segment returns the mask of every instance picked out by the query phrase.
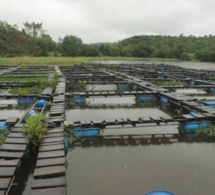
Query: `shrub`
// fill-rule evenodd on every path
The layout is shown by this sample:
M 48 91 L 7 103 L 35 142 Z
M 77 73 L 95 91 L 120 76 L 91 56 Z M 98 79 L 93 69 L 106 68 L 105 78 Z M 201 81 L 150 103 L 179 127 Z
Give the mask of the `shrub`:
M 45 134 L 47 130 L 47 126 L 44 121 L 45 121 L 46 118 L 45 115 L 41 114 L 37 114 L 36 116 L 32 116 L 27 120 L 25 124 L 24 124 L 22 129 L 24 134 L 28 136 L 29 142 L 32 146 L 34 148 L 38 147 L 45 137 L 46 137 Z

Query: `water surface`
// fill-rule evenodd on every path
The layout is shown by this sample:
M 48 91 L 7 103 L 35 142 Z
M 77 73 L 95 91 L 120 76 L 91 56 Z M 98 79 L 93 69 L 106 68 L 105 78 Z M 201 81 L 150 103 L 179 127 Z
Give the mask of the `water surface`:
M 67 160 L 69 164 L 66 175 L 67 175 L 67 194 L 90 195 L 132 195 L 141 195 L 149 191 L 156 189 L 165 189 L 173 192 L 177 195 L 193 195 L 214 194 L 214 186 L 215 174 L 214 170 L 215 158 L 215 147 L 214 143 L 175 143 L 170 145 L 150 145 L 122 146 L 86 147 L 77 147 L 68 153 Z

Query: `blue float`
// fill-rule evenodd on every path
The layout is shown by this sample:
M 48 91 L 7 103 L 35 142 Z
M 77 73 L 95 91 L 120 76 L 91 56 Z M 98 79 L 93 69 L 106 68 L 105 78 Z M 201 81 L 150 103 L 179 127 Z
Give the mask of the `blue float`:
M 188 132 L 195 133 L 198 129 L 202 128 L 206 128 L 210 126 L 211 124 L 211 122 L 209 121 L 204 121 L 202 122 L 192 122 L 184 124 L 179 124 L 179 129 L 183 131 Z
M 121 90 L 130 90 L 130 85 L 127 83 L 119 83 L 118 85 L 118 89 Z
M 19 104 L 17 105 L 29 105 L 33 103 L 34 103 L 35 100 L 31 98 L 19 98 L 17 103 Z
M 164 97 L 160 97 L 159 102 L 164 105 L 168 104 L 169 102 L 169 100 L 168 99 Z
M 85 97 L 75 96 L 71 98 L 71 101 L 77 103 L 82 103 L 86 102 L 86 98 Z
M 79 88 L 79 84 L 78 83 L 75 83 L 71 84 L 71 87 L 76 90 L 80 89 Z
M 212 107 L 210 108 L 215 108 L 215 101 L 206 101 L 203 103 L 207 106 Z
M 200 113 L 194 110 L 192 110 L 192 112 L 191 110 L 189 114 L 193 115 L 200 114 Z
M 137 90 L 137 85 L 134 84 L 132 87 L 132 90 L 135 91 Z
M 155 101 L 156 99 L 157 98 L 153 95 L 139 95 L 138 98 L 138 100 L 143 101 Z
M 165 78 L 163 75 L 159 75 L 158 74 L 157 79 L 162 80 L 166 79 Z
M 215 88 L 210 88 L 210 90 L 211 94 L 215 94 Z
M 8 129 L 10 127 L 4 122 L 0 122 L 0 129 Z
M 75 127 L 73 131 L 73 135 L 76 137 L 86 137 L 84 138 L 91 137 L 95 137 L 99 135 L 100 134 L 100 130 L 101 129 L 92 127 L 90 128 L 81 128 Z
M 42 100 L 37 101 L 34 107 L 35 108 L 43 108 L 46 104 L 47 101 L 44 99 L 40 99 Z
M 67 154 L 69 149 L 69 144 L 67 138 L 64 138 L 64 148 L 65 154 Z
M 190 80 L 189 85 L 194 86 L 195 85 L 195 81 L 191 81 Z
M 157 191 L 152 191 L 145 194 L 146 195 L 175 195 L 173 193 L 168 191 L 162 190 L 155 190 Z

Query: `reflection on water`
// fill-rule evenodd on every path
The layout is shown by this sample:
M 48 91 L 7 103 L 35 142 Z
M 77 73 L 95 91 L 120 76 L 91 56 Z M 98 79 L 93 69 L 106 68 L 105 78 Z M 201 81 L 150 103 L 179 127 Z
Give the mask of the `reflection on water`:
M 70 121 L 87 120 L 95 120 L 114 119 L 121 118 L 144 117 L 152 117 L 152 116 L 156 117 L 165 116 L 170 116 L 156 108 L 119 108 L 117 109 L 78 109 L 66 110 L 66 120 L 69 124 Z
M 121 194 L 125 195 L 138 194 L 143 194 L 154 189 L 167 189 L 178 195 L 197 195 L 210 194 L 214 192 L 214 183 L 215 175 L 214 168 L 215 160 L 214 156 L 215 154 L 214 143 L 174 143 L 170 145 L 131 145 L 121 146 L 117 145 L 113 146 L 96 147 L 90 148 L 91 147 L 83 148 L 77 147 L 68 153 L 67 160 L 69 164 L 66 175 L 69 183 L 67 186 L 67 194 L 90 195 L 117 195 Z
M 178 93 L 189 94 L 206 94 L 208 93 L 204 90 L 200 89 L 193 89 L 189 88 L 191 89 L 178 89 L 174 90 Z
M 86 91 L 116 91 L 117 87 L 116 85 L 110 84 L 102 85 L 96 84 L 92 85 L 88 84 L 86 86 Z
M 88 105 L 93 106 L 105 105 L 118 106 L 118 105 L 122 106 L 124 105 L 131 106 L 136 104 L 136 100 L 135 96 L 126 96 L 118 97 L 120 96 L 116 96 L 112 97 L 94 97 L 86 98 L 86 101 Z

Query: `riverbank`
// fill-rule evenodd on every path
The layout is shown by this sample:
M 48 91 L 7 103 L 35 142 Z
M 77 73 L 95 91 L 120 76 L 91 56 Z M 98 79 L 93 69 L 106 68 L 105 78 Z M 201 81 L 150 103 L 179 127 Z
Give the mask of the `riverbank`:
M 160 58 L 143 58 L 123 57 L 19 57 L 1 58 L 0 56 L 0 65 L 71 65 L 84 63 L 88 63 L 94 61 L 101 61 L 108 60 L 119 61 L 117 60 L 124 61 L 153 61 L 174 62 L 178 62 L 182 61 L 178 59 Z

